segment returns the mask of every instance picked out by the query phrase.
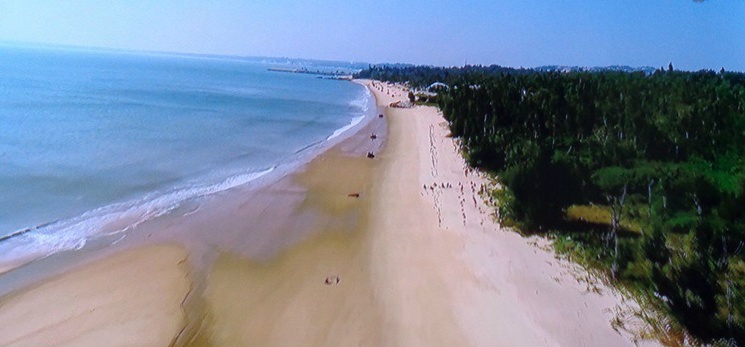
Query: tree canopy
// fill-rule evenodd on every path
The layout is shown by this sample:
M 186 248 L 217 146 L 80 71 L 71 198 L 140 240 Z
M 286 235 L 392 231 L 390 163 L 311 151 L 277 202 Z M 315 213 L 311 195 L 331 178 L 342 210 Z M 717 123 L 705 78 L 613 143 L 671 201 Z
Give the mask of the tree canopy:
M 494 172 L 503 186 L 500 216 L 529 230 L 566 229 L 567 209 L 578 205 L 604 206 L 612 212 L 606 230 L 584 234 L 578 239 L 617 280 L 637 287 L 658 298 L 662 306 L 691 333 L 706 341 L 723 339 L 745 345 L 745 300 L 740 296 L 745 288 L 745 259 L 742 252 L 745 241 L 745 74 L 707 71 L 691 72 L 677 71 L 670 67 L 653 72 L 544 72 L 495 66 L 452 68 L 416 67 L 397 68 L 373 67 L 360 73 L 361 77 L 408 83 L 416 87 L 442 81 L 450 87 L 438 94 L 438 103 L 454 135 L 460 138 L 469 164 Z M 621 219 L 630 220 L 640 227 L 638 232 L 623 230 Z

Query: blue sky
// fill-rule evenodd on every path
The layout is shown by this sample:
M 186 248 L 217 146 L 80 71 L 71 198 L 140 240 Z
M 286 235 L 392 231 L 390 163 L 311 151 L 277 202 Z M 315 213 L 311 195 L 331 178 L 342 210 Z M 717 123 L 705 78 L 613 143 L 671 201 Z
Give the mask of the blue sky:
M 516 67 L 555 65 L 604 66 L 608 65 L 665 66 L 671 61 L 677 68 L 692 70 L 707 68 L 745 71 L 745 0 L 707 0 L 701 3 L 690 0 L 531 0 L 393 1 L 319 0 L 311 2 L 286 0 L 260 1 L 133 0 L 125 1 L 88 0 L 2 0 L 0 4 L 0 41 L 52 44 L 137 50 L 256 56 L 268 56 L 373 62 L 400 62 L 437 65 L 494 64 Z

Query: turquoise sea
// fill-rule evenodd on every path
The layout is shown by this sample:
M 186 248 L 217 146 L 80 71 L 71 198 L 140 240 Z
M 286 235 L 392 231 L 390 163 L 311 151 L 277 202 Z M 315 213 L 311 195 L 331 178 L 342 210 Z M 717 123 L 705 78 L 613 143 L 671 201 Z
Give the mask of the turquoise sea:
M 271 72 L 269 68 L 301 68 L 329 70 L 348 70 L 356 68 L 352 64 L 248 58 L 155 54 L 62 48 L 0 46 L 0 238 L 0 262 L 31 252 L 47 254 L 62 250 L 79 248 L 101 231 L 101 226 L 114 220 L 125 221 L 121 230 L 164 214 L 183 203 L 241 185 L 251 184 L 259 177 L 270 176 L 275 169 L 294 165 L 315 153 L 374 112 L 372 97 L 364 87 L 350 82 L 324 79 L 314 75 Z

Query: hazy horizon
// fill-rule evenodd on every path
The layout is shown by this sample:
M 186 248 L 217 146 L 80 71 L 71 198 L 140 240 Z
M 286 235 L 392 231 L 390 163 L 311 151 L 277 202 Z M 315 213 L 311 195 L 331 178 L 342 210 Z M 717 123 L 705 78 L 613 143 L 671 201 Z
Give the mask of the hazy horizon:
M 247 3 L 231 0 L 209 3 L 170 0 L 154 3 L 140 0 L 124 3 L 81 0 L 62 6 L 50 0 L 11 1 L 0 2 L 0 41 L 17 44 L 48 45 L 133 51 L 252 57 L 268 57 L 377 63 L 400 63 L 443 66 L 496 65 L 527 68 L 550 65 L 591 67 L 617 65 L 661 67 L 671 62 L 678 69 L 691 70 L 710 69 L 745 70 L 745 2 L 721 2 L 614 0 L 602 4 L 584 0 L 546 3 L 536 0 L 495 4 L 467 1 L 454 5 L 444 1 L 414 4 L 385 0 L 369 3 L 326 0 L 313 4 L 287 0 L 269 3 Z

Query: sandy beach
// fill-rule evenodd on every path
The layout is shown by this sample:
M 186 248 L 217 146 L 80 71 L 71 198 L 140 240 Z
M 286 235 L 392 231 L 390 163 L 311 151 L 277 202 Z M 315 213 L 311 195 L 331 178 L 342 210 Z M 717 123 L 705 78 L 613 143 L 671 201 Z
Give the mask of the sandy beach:
M 175 340 L 185 323 L 185 316 L 181 305 L 190 288 L 189 274 L 185 264 L 186 254 L 179 246 L 149 246 L 110 257 L 48 280 L 2 299 L 0 306 L 0 346 L 168 346 Z
M 578 278 L 588 277 L 583 269 L 555 257 L 540 237 L 525 238 L 498 225 L 491 216 L 493 210 L 479 194 L 488 179 L 468 169 L 442 115 L 433 107 L 391 108 L 390 103 L 407 99 L 402 87 L 373 81 L 357 81 L 372 89 L 384 118 L 376 118 L 350 138 L 328 150 L 295 173 L 290 173 L 276 184 L 249 195 L 232 194 L 230 199 L 218 197 L 193 210 L 144 224 L 104 256 L 94 257 L 0 298 L 0 346 L 97 346 L 101 345 L 142 346 L 614 346 L 657 345 L 654 341 L 637 341 L 632 334 L 614 326 L 617 315 L 637 308 L 635 304 L 601 283 L 589 283 Z M 626 326 L 642 326 L 629 316 Z
M 396 333 L 386 344 L 408 346 L 448 345 L 497 346 L 612 346 L 657 345 L 655 341 L 637 340 L 630 333 L 611 326 L 619 313 L 629 327 L 642 328 L 642 323 L 627 314 L 638 307 L 601 283 L 578 280 L 588 276 L 584 270 L 565 260 L 557 259 L 544 240 L 538 237 L 525 238 L 500 226 L 492 217 L 493 208 L 488 206 L 479 193 L 488 182 L 484 176 L 469 170 L 441 114 L 435 107 L 418 106 L 413 108 L 388 108 L 390 139 L 382 158 L 385 162 L 381 178 L 380 198 L 375 200 L 371 221 L 374 273 L 382 279 L 374 281 L 389 300 L 385 305 L 387 329 Z M 385 104 L 405 98 L 406 92 L 395 86 L 374 81 L 372 89 L 378 88 L 377 98 Z

